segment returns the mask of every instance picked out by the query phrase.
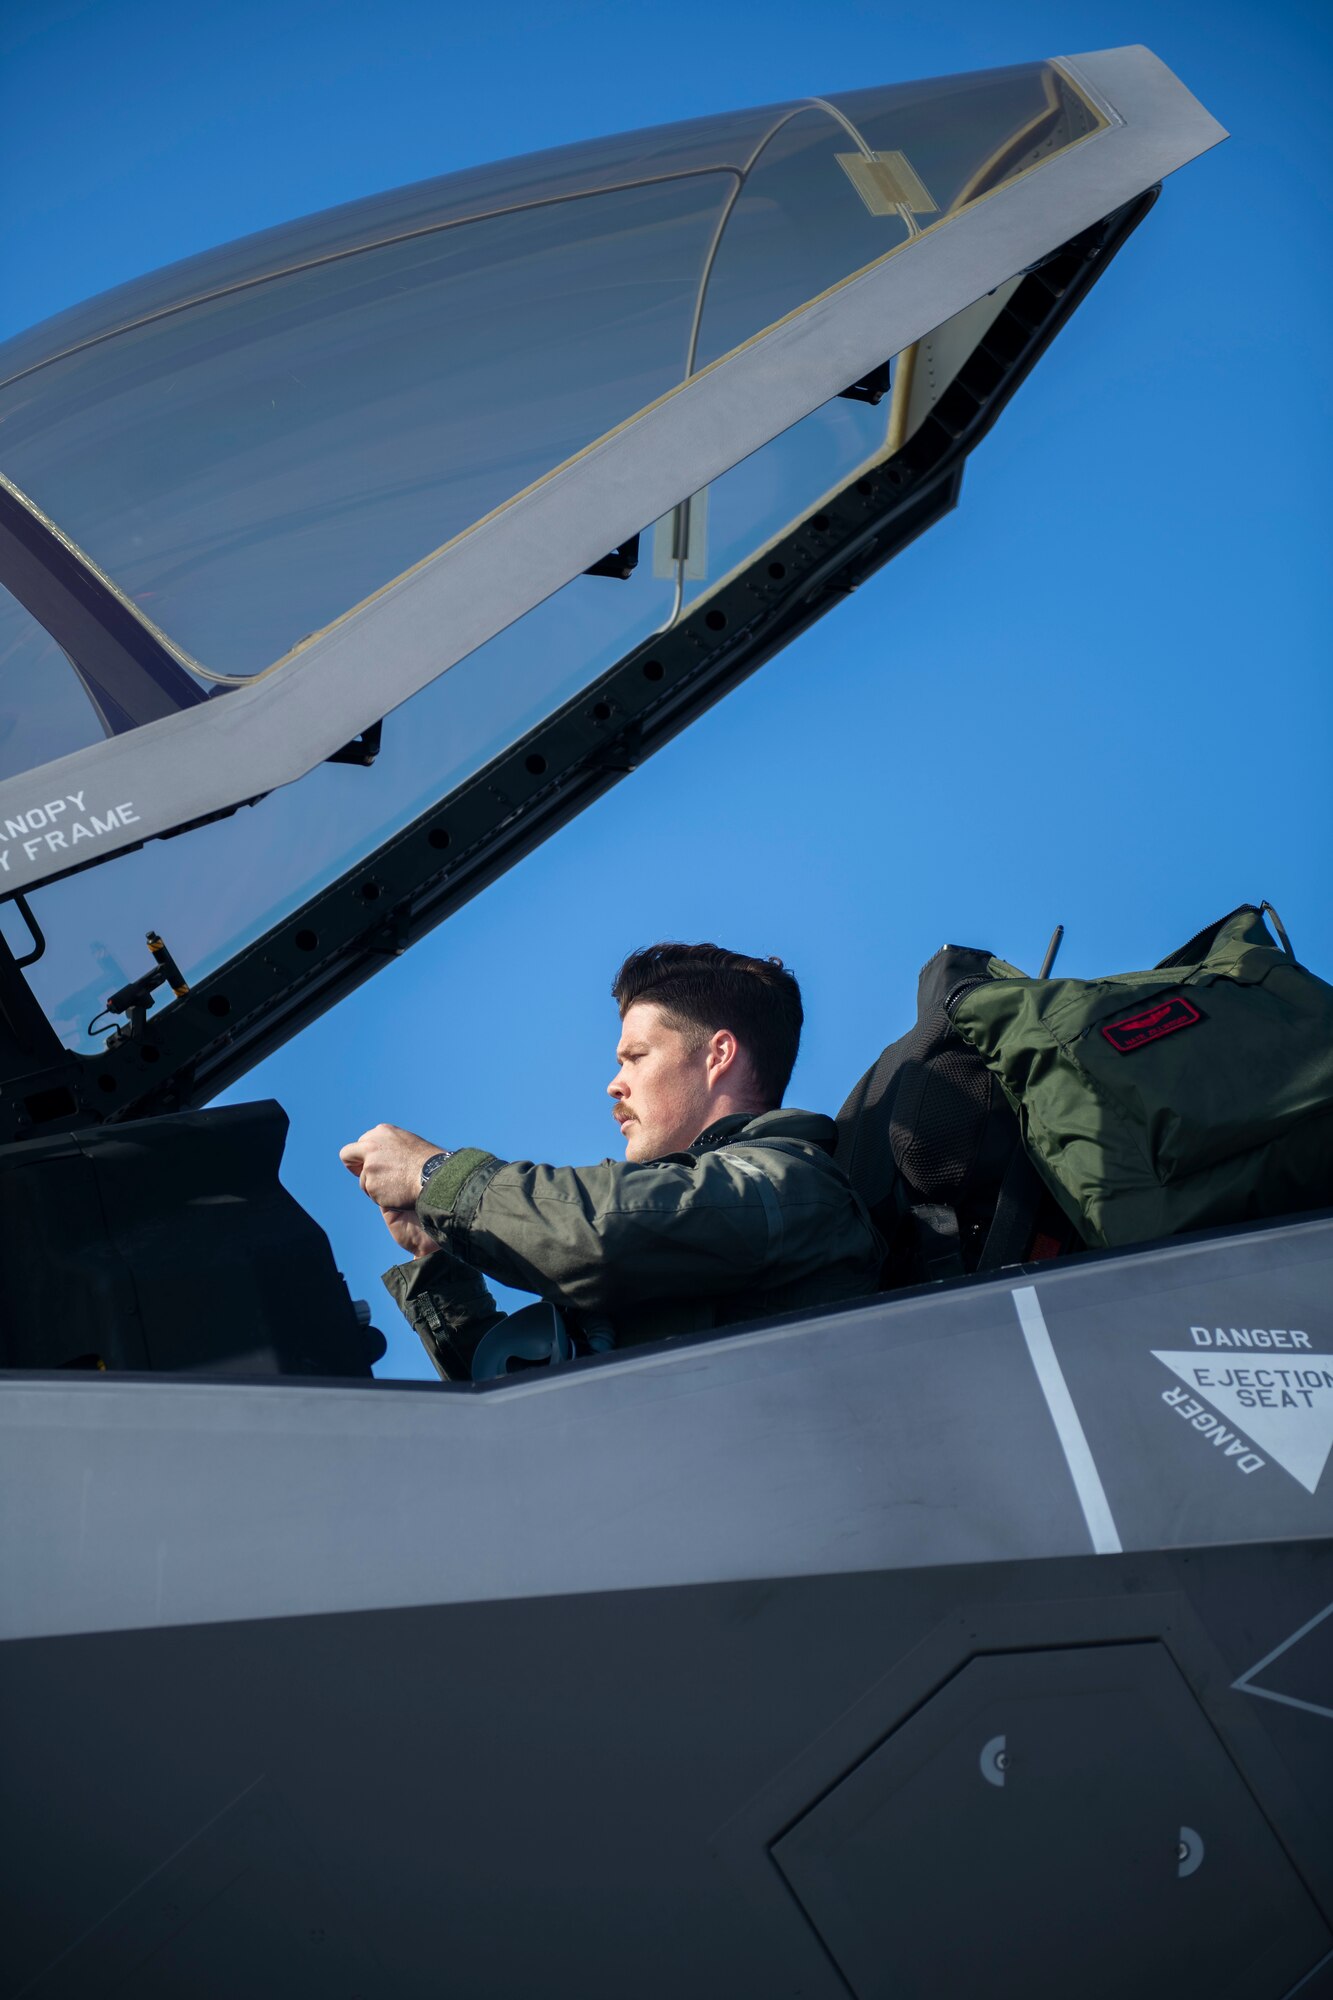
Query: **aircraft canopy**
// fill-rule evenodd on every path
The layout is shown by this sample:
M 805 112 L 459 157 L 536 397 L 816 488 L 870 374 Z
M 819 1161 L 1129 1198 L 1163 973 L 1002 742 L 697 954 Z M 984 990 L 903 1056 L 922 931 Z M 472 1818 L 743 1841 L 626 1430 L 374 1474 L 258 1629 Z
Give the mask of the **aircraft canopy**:
M 0 895 L 32 891 L 48 947 L 29 979 L 65 1042 L 83 1049 L 106 992 L 142 963 L 144 930 L 160 929 L 192 981 L 224 964 L 477 774 L 653 635 L 670 632 L 812 510 L 903 450 L 1029 268 L 1221 133 L 1146 50 L 1126 50 L 748 110 L 510 160 L 374 197 L 212 251 L 72 309 L 0 349 Z

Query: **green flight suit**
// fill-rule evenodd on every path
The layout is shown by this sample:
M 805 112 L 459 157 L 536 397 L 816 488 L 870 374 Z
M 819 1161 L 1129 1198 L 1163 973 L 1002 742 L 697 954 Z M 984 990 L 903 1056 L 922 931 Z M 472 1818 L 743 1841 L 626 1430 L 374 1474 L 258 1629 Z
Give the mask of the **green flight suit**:
M 862 1204 L 832 1158 L 837 1128 L 824 1115 L 781 1109 L 721 1119 L 684 1152 L 647 1163 L 604 1161 L 583 1169 L 504 1161 L 475 1148 L 456 1152 L 432 1175 L 417 1204 L 418 1216 L 441 1248 L 429 1257 L 393 1268 L 383 1278 L 442 1376 L 466 1380 L 477 1342 L 501 1319 L 482 1274 L 556 1304 L 587 1334 L 600 1332 L 624 1346 L 867 1294 L 877 1288 L 884 1248 Z

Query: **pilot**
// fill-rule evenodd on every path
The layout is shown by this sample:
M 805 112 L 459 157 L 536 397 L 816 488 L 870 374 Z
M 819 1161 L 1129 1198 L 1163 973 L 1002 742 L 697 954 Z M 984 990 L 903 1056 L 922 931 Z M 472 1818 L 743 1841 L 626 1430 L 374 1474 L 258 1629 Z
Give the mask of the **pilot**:
M 621 1347 L 873 1292 L 885 1249 L 859 1199 L 833 1160 L 836 1128 L 829 1117 L 780 1107 L 798 1049 L 803 1012 L 797 979 L 778 959 L 756 959 L 709 944 L 662 943 L 629 955 L 612 984 L 621 1019 L 616 1075 L 607 1087 L 626 1157 L 582 1168 L 507 1161 L 470 1145 L 452 1151 L 395 1125 L 379 1124 L 340 1151 L 340 1158 L 382 1210 L 391 1236 L 413 1257 L 383 1278 L 443 1377 L 468 1380 L 476 1345 L 502 1319 L 484 1282 L 486 1276 L 555 1304 L 581 1346 Z

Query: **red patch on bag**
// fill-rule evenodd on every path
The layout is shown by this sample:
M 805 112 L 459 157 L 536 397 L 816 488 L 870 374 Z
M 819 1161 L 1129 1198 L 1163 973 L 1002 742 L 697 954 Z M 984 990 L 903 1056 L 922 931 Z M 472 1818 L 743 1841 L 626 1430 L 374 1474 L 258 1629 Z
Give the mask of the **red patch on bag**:
M 1204 1017 L 1183 995 L 1176 995 L 1141 1014 L 1105 1025 L 1100 1032 L 1118 1053 L 1129 1053 L 1200 1021 Z

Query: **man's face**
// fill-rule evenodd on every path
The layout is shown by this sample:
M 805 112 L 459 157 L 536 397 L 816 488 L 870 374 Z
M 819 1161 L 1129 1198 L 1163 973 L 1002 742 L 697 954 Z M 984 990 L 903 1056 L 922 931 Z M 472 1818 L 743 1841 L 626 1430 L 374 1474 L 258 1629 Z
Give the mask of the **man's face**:
M 651 1160 L 687 1148 L 709 1124 L 711 1099 L 708 1084 L 708 1043 L 692 1049 L 686 1036 L 666 1020 L 659 1006 L 646 1000 L 632 1004 L 623 1018 L 617 1051 L 618 1073 L 607 1087 L 626 1145 L 627 1161 Z

